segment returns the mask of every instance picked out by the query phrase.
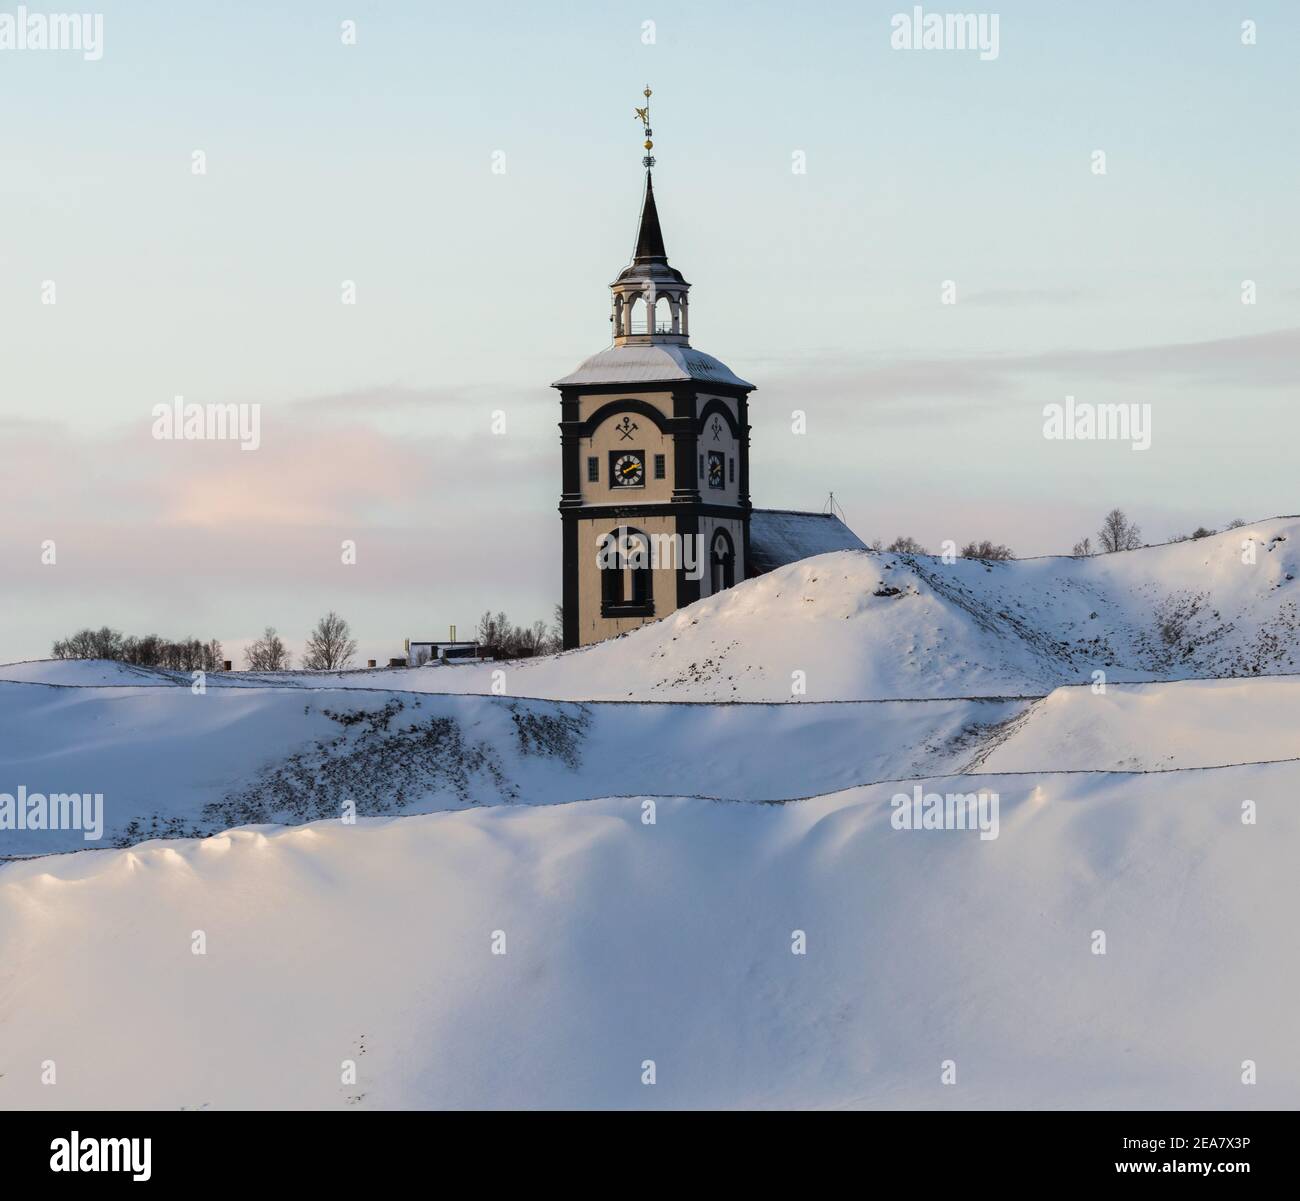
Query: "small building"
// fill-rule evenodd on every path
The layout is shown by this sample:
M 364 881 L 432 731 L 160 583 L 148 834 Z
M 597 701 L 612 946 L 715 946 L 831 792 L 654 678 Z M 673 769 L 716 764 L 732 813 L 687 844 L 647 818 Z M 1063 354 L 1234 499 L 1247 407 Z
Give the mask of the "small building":
M 477 641 L 425 640 L 416 640 L 406 639 L 407 665 L 412 667 L 450 662 L 472 661 L 486 657 L 486 653 Z

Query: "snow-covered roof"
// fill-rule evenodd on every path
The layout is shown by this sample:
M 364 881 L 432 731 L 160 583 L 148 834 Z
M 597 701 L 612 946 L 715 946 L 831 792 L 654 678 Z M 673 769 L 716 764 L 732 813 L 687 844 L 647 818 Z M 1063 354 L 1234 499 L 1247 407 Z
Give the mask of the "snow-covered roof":
M 763 574 L 790 563 L 824 553 L 843 550 L 866 550 L 865 544 L 835 514 L 794 511 L 754 509 L 751 514 L 749 552 L 747 566 L 749 574 Z
M 686 380 L 722 384 L 749 389 L 755 386 L 735 375 L 724 363 L 712 356 L 688 346 L 673 344 L 634 344 L 608 348 L 588 358 L 572 373 L 556 381 L 553 386 L 574 386 L 613 383 L 628 384 Z

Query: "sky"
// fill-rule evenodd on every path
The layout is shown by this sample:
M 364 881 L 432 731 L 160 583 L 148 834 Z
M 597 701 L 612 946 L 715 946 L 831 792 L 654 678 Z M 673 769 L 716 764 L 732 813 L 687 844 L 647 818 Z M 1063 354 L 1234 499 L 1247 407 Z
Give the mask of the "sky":
M 691 280 L 691 341 L 753 383 L 751 481 L 756 506 L 821 510 L 830 490 L 864 540 L 909 534 L 929 546 L 989 538 L 1023 555 L 1065 553 L 1119 504 L 1154 543 L 1202 526 L 1299 511 L 1300 243 L 1297 233 L 1300 7 L 1288 2 L 999 3 L 997 55 L 891 47 L 895 3 L 314 3 L 102 4 L 102 53 L 0 49 L 0 661 L 46 656 L 52 641 L 86 625 L 222 640 L 229 658 L 271 624 L 295 651 L 327 608 L 347 616 L 367 658 L 401 654 L 403 640 L 470 630 L 487 607 L 525 623 L 550 616 L 560 594 L 558 394 L 547 386 L 609 342 L 607 285 L 631 256 L 641 189 L 640 90 L 651 85 L 658 205 L 671 262 Z M 1150 405 L 1151 445 L 1044 439 L 1043 407 L 1063 400 Z M 154 408 L 174 399 L 261 406 L 259 446 L 153 438 Z

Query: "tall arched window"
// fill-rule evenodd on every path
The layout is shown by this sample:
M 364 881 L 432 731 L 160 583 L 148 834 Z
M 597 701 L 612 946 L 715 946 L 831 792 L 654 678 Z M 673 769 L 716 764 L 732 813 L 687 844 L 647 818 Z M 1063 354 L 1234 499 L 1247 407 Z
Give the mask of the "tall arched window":
M 626 302 L 625 308 L 626 332 L 630 334 L 643 334 L 651 332 L 650 327 L 650 318 L 648 313 L 646 300 L 639 296 L 635 296 Z
M 676 333 L 672 301 L 667 294 L 659 295 L 656 301 L 654 317 L 654 333 Z
M 603 535 L 598 548 L 598 563 L 601 581 L 601 616 L 613 617 L 653 615 L 652 560 L 650 539 L 641 531 L 630 527 L 622 526 Z
M 712 542 L 710 558 L 711 568 L 711 594 L 715 594 L 734 585 L 735 581 L 735 564 L 734 545 L 730 536 L 725 529 L 719 529 L 715 532 Z

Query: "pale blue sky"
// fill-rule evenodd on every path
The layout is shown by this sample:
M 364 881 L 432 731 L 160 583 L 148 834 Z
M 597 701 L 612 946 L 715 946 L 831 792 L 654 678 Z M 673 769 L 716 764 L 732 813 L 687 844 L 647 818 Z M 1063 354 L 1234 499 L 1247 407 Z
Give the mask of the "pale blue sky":
M 85 622 L 222 637 L 231 648 L 271 621 L 296 645 L 319 609 L 345 610 L 373 655 L 492 606 L 525 618 L 546 615 L 559 592 L 558 401 L 547 385 L 608 341 L 606 285 L 629 256 L 641 183 L 634 106 L 652 83 L 659 205 L 670 257 L 692 283 L 692 340 L 754 382 L 753 490 L 758 505 L 818 508 L 832 486 L 862 537 L 993 538 L 1028 554 L 1068 550 L 1112 503 L 1128 507 L 1154 541 L 1194 525 L 1294 511 L 1300 261 L 1296 225 L 1300 5 L 1199 3 L 1000 3 L 1000 56 L 890 50 L 891 3 L 291 4 L 157 5 L 104 4 L 104 56 L 0 51 L 0 432 L 8 523 L 0 559 L 13 573 L 0 632 L 0 659 L 45 654 L 51 638 Z M 161 445 L 147 438 L 151 407 L 181 392 L 188 400 L 261 402 L 264 450 Z M 1043 442 L 1040 411 L 1063 396 L 1153 404 L 1153 449 Z M 341 568 L 333 549 L 344 536 L 360 541 L 358 566 Z M 58 539 L 59 566 L 41 570 L 35 546 Z M 808 436 L 788 432 L 792 408 L 809 411 Z M 1242 19 L 1258 21 L 1258 46 L 1241 46 Z M 487 432 L 495 408 L 509 414 L 505 438 Z M 357 281 L 358 305 L 338 303 L 343 279 Z M 341 20 L 357 21 L 358 45 L 341 45 Z M 1241 280 L 1257 281 L 1258 304 L 1240 304 Z M 957 281 L 958 304 L 939 305 L 945 279 Z M 207 153 L 208 175 L 190 174 L 193 150 Z M 56 281 L 58 305 L 39 303 L 45 279 Z M 1095 149 L 1107 153 L 1107 176 L 1090 173 Z M 807 153 L 807 175 L 791 174 L 793 151 Z

